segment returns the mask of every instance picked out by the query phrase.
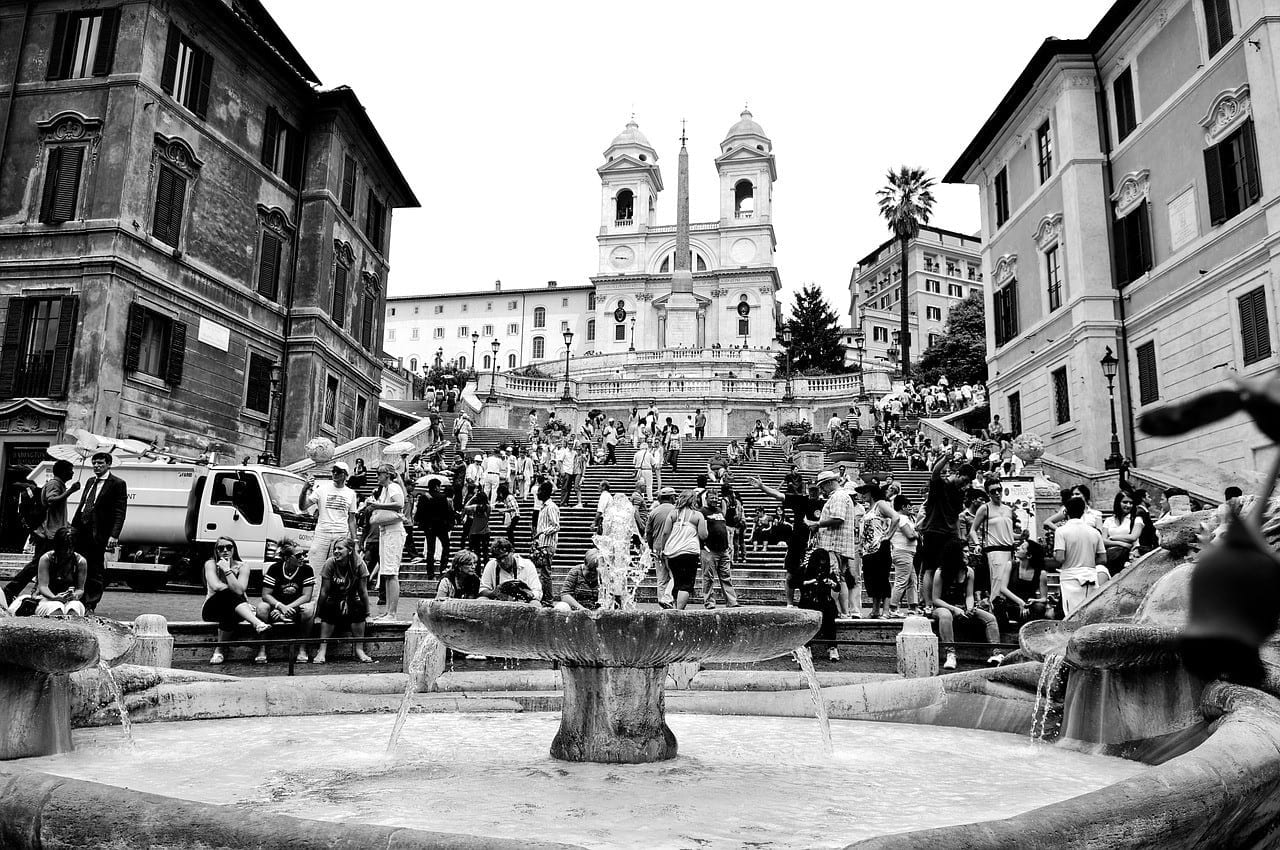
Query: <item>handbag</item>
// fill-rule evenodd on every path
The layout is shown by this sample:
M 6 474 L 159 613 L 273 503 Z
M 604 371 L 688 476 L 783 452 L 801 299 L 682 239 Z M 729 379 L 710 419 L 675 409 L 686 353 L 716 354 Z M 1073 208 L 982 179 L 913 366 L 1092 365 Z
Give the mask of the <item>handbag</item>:
M 687 520 L 681 518 L 683 514 L 677 514 L 676 520 L 668 536 L 663 549 L 663 556 L 670 557 L 692 554 L 696 554 L 701 550 L 695 526 Z
M 404 518 L 403 511 L 397 511 L 379 508 L 373 511 L 369 518 L 369 524 L 374 527 L 383 527 L 404 523 Z M 385 488 L 379 494 L 379 500 L 385 499 L 390 496 Z

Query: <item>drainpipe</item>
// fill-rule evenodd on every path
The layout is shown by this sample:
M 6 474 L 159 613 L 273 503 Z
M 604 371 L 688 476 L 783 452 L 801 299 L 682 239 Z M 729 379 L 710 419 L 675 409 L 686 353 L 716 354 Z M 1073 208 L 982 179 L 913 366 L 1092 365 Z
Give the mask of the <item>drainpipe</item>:
M 1106 231 L 1107 249 L 1113 282 L 1117 281 L 1117 263 L 1114 251 L 1112 217 L 1110 198 L 1114 191 L 1114 177 L 1108 106 L 1106 93 L 1096 54 L 1090 53 L 1091 60 L 1099 86 L 1098 106 L 1102 128 L 1102 152 L 1105 164 L 1103 175 L 1108 217 Z M 1130 385 L 1130 367 L 1125 300 L 1123 292 L 1118 291 L 1117 305 L 1120 327 L 1119 354 L 1123 367 L 1125 379 L 1123 387 L 1125 399 L 1124 416 L 1124 426 L 1132 456 L 1130 460 L 1136 467 L 1137 463 L 1136 434 L 1132 407 L 1128 402 L 1131 398 Z M 1123 481 L 1124 475 L 1123 468 L 1120 475 Z
M 277 418 L 273 450 L 277 463 L 283 466 L 282 448 L 284 428 L 284 410 L 287 397 L 289 378 L 288 355 L 293 322 L 293 312 L 299 263 L 302 226 L 302 213 L 303 185 L 295 189 L 293 252 L 290 277 L 284 306 L 285 310 L 281 359 L 281 374 L 278 409 L 272 412 Z M 308 121 L 308 132 L 302 135 L 302 145 L 301 158 L 304 185 L 308 161 L 310 132 L 312 121 Z M 325 256 L 324 248 L 322 244 L 317 254 Z
M 11 123 L 12 110 L 17 93 L 16 89 L 22 65 L 23 50 L 26 43 L 29 19 L 35 0 L 27 0 L 24 10 L 17 51 L 14 58 L 14 69 L 9 81 L 8 96 L 5 107 L 3 122 L 0 126 L 0 166 L 3 163 L 8 134 Z

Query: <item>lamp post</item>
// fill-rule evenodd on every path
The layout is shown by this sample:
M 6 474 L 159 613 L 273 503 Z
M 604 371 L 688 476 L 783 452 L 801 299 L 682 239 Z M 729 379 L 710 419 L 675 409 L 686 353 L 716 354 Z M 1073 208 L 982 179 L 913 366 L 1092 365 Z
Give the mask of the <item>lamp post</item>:
M 278 463 L 275 453 L 275 445 L 281 429 L 279 418 L 281 412 L 280 393 L 280 387 L 283 375 L 283 368 L 279 362 L 272 364 L 269 370 L 269 395 L 268 426 L 263 453 L 259 457 L 259 462 L 264 465 L 274 466 Z
M 498 353 L 500 349 L 500 342 L 495 338 L 491 344 L 493 355 L 491 378 L 491 384 L 486 399 L 486 403 L 495 403 L 497 400 L 495 392 L 496 378 L 496 373 L 498 358 Z
M 783 327 L 781 338 L 785 349 L 785 387 L 784 400 L 791 400 L 794 398 L 793 393 L 793 388 L 791 376 L 791 361 L 792 357 L 791 346 L 793 337 L 790 325 Z
M 478 332 L 473 332 L 471 335 L 473 345 L 471 361 L 470 360 L 472 371 L 476 372 L 476 347 L 480 336 Z
M 860 329 L 855 331 L 853 335 L 854 343 L 858 358 L 859 394 L 859 400 L 866 396 L 863 369 L 863 361 L 866 345 L 864 332 Z
M 1110 454 L 1104 461 L 1105 468 L 1119 470 L 1121 483 L 1124 481 L 1124 459 L 1121 452 L 1117 428 L 1114 392 L 1114 380 L 1118 372 L 1119 361 L 1114 355 L 1110 346 L 1107 346 L 1100 363 L 1104 377 L 1107 379 L 1109 400 L 1111 436 Z
M 635 328 L 636 320 L 634 314 L 630 321 L 630 341 L 629 352 L 635 352 Z
M 563 337 L 566 348 L 566 363 L 564 392 L 561 400 L 565 402 L 573 402 L 570 386 L 570 348 L 574 334 L 571 330 L 564 330 Z

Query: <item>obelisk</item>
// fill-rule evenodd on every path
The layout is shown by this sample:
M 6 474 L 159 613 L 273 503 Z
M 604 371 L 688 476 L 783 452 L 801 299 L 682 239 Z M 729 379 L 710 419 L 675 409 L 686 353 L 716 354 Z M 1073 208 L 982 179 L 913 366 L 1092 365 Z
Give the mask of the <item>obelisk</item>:
M 684 347 L 689 348 L 697 347 L 697 302 L 693 295 L 693 281 L 691 263 L 688 163 L 687 140 L 682 126 L 681 147 L 678 160 L 677 231 L 671 288 L 666 307 L 666 348 Z

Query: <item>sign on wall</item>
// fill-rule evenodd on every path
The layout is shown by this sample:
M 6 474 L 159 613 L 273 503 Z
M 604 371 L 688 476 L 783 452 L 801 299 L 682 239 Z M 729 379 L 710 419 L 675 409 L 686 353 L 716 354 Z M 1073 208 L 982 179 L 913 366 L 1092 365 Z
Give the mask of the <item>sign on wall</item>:
M 1195 239 L 1199 234 L 1195 189 L 1194 185 L 1186 190 L 1169 202 L 1168 210 L 1171 250 L 1176 251 L 1182 246 Z
M 229 350 L 230 328 L 202 317 L 199 323 L 198 332 L 198 340 L 203 343 L 219 349 L 225 352 Z

